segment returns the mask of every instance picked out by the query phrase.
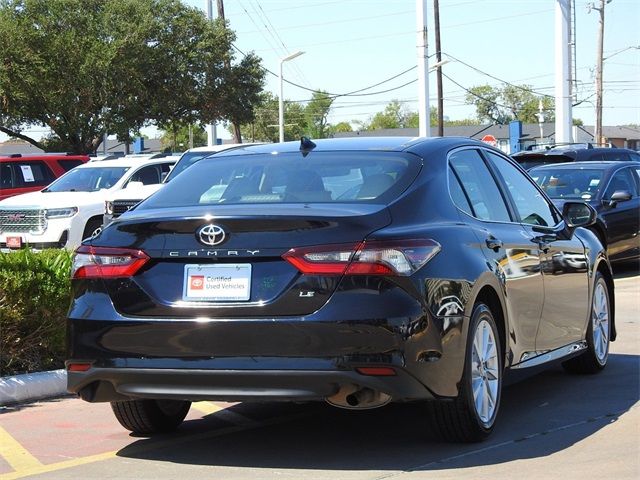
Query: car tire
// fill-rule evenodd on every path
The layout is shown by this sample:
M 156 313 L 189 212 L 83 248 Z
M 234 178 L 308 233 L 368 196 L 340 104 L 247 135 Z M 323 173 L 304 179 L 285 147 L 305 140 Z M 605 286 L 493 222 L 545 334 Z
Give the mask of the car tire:
M 151 435 L 159 433 L 165 433 L 174 431 L 182 422 L 186 416 L 192 402 L 180 400 L 167 400 L 142 399 L 135 400 L 111 402 L 112 409 L 116 418 L 123 427 L 136 434 L 143 435 Z
M 503 376 L 503 362 L 498 330 L 492 313 L 488 306 L 479 302 L 474 307 L 470 322 L 467 340 L 464 371 L 460 385 L 459 394 L 455 399 L 429 402 L 428 407 L 430 423 L 436 433 L 443 439 L 450 442 L 478 442 L 488 437 L 493 430 L 499 409 Z
M 610 342 L 611 326 L 610 294 L 605 279 L 601 273 L 597 272 L 595 278 L 591 304 L 591 308 L 586 337 L 587 345 L 586 351 L 562 364 L 566 371 L 570 373 L 583 374 L 592 374 L 600 372 L 605 368 L 608 358 Z
M 86 239 L 91 238 L 99 233 L 100 233 L 102 224 L 102 219 L 98 217 L 90 219 L 87 223 L 83 232 L 82 240 Z

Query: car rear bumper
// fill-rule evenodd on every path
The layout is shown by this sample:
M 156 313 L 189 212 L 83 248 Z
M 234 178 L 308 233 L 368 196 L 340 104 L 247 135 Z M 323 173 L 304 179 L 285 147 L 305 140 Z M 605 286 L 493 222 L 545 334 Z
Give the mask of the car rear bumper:
M 344 387 L 350 387 L 354 390 L 365 388 L 384 393 L 395 399 L 433 399 L 432 393 L 410 374 L 402 369 L 395 369 L 396 375 L 380 377 L 359 374 L 356 370 L 275 369 L 252 370 L 144 368 L 91 368 L 85 372 L 68 372 L 68 390 L 79 395 L 85 400 L 91 402 L 117 401 L 138 398 L 229 401 L 320 400 L 334 396 Z

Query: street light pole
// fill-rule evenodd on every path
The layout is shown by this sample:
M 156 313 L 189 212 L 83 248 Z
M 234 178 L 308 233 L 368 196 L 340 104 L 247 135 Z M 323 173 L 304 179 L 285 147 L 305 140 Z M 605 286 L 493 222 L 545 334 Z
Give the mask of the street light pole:
M 280 60 L 279 71 L 279 82 L 280 86 L 279 103 L 279 141 L 280 143 L 284 142 L 284 112 L 283 89 L 283 64 L 287 61 L 291 60 L 305 53 L 302 51 L 298 51 L 285 57 Z

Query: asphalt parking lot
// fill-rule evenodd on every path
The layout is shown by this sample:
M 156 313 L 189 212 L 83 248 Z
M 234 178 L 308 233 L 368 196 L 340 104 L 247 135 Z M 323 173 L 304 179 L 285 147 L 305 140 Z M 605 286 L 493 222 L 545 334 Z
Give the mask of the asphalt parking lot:
M 618 341 L 612 344 L 609 364 L 603 374 L 592 376 L 570 376 L 557 367 L 504 390 L 501 417 L 492 438 L 482 444 L 462 445 L 439 443 L 430 436 L 420 405 L 394 405 L 367 412 L 347 412 L 321 404 L 232 404 L 205 402 L 194 404 L 185 423 L 175 435 L 146 438 L 130 436 L 115 420 L 108 404 L 88 404 L 72 397 L 7 408 L 0 413 L 0 479 L 28 478 L 49 479 L 163 479 L 188 478 L 331 479 L 362 479 L 467 478 L 597 478 L 640 478 L 640 338 L 638 314 L 640 310 L 640 276 L 629 270 L 618 271 L 616 285 Z

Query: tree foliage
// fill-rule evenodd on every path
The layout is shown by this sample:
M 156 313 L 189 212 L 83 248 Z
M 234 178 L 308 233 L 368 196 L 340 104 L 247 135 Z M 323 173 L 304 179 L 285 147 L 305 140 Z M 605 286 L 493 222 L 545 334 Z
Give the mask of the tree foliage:
M 207 144 L 207 135 L 203 126 L 199 124 L 186 124 L 178 122 L 169 122 L 171 123 L 159 125 L 163 132 L 160 139 L 162 148 L 167 149 L 173 152 L 177 152 L 187 150 L 188 148 L 204 146 Z M 190 132 L 191 130 L 192 146 L 190 140 Z
M 0 7 L 0 131 L 41 146 L 38 142 L 20 133 L 28 125 L 49 127 L 62 145 L 75 152 L 88 152 L 97 150 L 105 131 L 123 139 L 149 122 L 164 123 L 174 122 L 191 123 L 198 121 L 206 123 L 228 119 L 251 120 L 254 106 L 265 77 L 257 57 L 249 55 L 235 65 L 231 45 L 235 35 L 220 21 L 209 23 L 198 9 L 186 6 L 180 0 L 2 0 Z
M 363 130 L 395 129 L 404 128 L 419 128 L 419 115 L 417 111 L 411 111 L 403 103 L 398 100 L 393 100 L 386 105 L 384 110 L 375 114 L 367 122 L 354 122 Z M 472 119 L 465 119 L 461 120 L 444 120 L 444 126 L 474 125 L 480 123 Z M 430 107 L 430 126 L 437 126 L 437 111 L 436 107 Z
M 328 122 L 328 118 L 333 100 L 326 92 L 318 91 L 313 93 L 312 98 L 305 106 L 298 102 L 284 101 L 284 133 L 285 141 L 295 140 L 304 135 L 313 138 L 328 138 L 334 131 L 334 127 Z M 259 104 L 255 109 L 254 121 L 242 125 L 241 130 L 243 138 L 254 141 L 279 142 L 279 104 L 277 96 L 265 91 L 261 96 Z
M 538 123 L 539 102 L 542 98 L 544 122 L 550 122 L 555 120 L 553 98 L 547 96 L 541 97 L 533 93 L 529 85 L 506 85 L 501 88 L 483 85 L 470 88 L 466 96 L 466 102 L 475 106 L 478 120 L 482 122 L 492 122 L 502 124 L 506 124 L 514 120 L 519 120 L 525 123 Z

